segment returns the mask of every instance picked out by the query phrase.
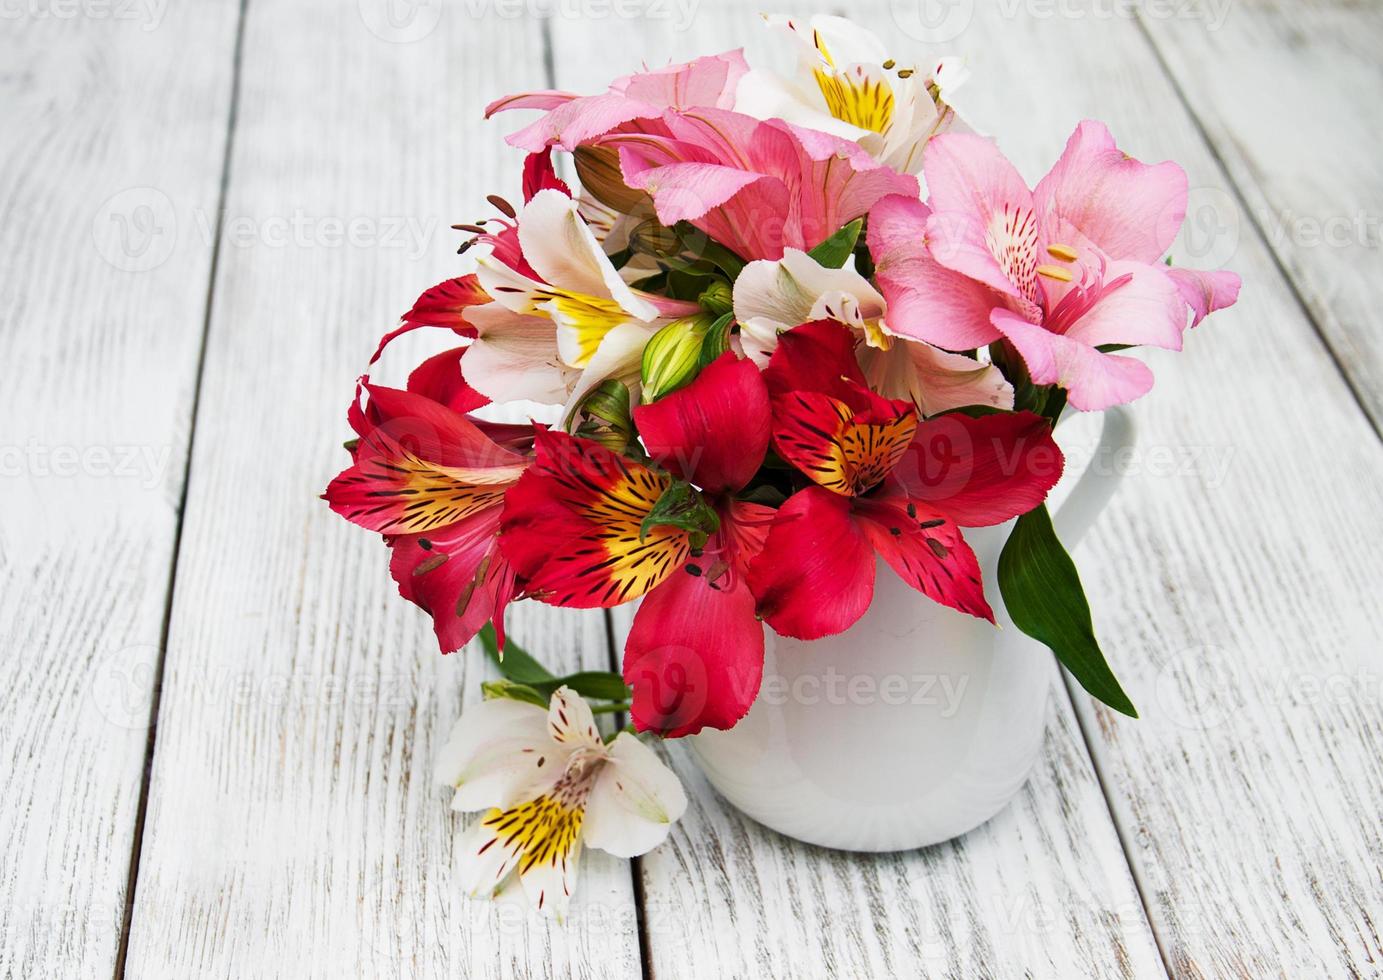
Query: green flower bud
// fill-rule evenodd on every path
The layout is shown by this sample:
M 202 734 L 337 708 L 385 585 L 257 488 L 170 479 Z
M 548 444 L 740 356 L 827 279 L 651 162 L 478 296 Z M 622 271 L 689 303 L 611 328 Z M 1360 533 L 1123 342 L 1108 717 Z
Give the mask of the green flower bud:
M 698 301 L 703 310 L 718 317 L 731 312 L 733 308 L 732 297 L 732 291 L 730 285 L 722 280 L 715 280 L 698 296 Z
M 641 370 L 643 402 L 651 402 L 689 383 L 699 371 L 703 342 L 714 321 L 710 314 L 699 314 L 671 322 L 658 331 L 644 349 Z
M 624 453 L 633 439 L 635 431 L 631 414 L 631 398 L 628 386 L 616 379 L 608 379 L 593 389 L 576 410 L 570 423 L 574 421 L 573 435 L 590 439 L 615 452 Z

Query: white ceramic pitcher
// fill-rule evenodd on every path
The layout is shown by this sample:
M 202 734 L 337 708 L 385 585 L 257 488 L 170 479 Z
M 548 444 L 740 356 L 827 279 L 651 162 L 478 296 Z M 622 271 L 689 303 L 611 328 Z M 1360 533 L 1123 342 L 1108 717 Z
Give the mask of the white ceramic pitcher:
M 873 604 L 863 618 L 841 635 L 814 641 L 788 639 L 766 630 L 765 682 L 750 713 L 730 731 L 708 731 L 689 740 L 693 756 L 711 783 L 736 807 L 768 827 L 805 842 L 851 851 L 884 851 L 916 848 L 957 837 L 992 817 L 1014 797 L 1028 777 L 1042 748 L 1048 699 L 1056 665 L 1048 649 L 1022 634 L 1009 620 L 998 586 L 995 568 L 1012 523 L 965 532 L 981 563 L 988 598 L 1001 629 L 942 606 L 916 593 L 880 561 Z M 1055 529 L 1069 549 L 1087 530 L 1117 487 L 1119 471 L 1090 467 L 1054 516 Z M 1132 446 L 1135 432 L 1127 409 L 1106 412 L 1096 459 Z

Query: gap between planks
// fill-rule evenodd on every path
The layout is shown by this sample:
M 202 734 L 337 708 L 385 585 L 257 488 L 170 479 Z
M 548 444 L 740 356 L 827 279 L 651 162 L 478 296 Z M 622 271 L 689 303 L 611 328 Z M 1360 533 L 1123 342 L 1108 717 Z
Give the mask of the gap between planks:
M 214 228 L 196 369 L 194 374 L 188 437 L 185 444 L 184 469 L 174 531 L 150 702 L 148 731 L 133 832 L 125 895 L 115 960 L 114 980 L 124 980 L 131 933 L 148 805 L 168 642 L 191 476 L 193 453 L 197 430 L 201 391 L 205 368 L 211 317 L 228 195 L 235 129 L 238 115 L 242 58 L 248 0 L 239 0 L 233 49 L 230 92 Z

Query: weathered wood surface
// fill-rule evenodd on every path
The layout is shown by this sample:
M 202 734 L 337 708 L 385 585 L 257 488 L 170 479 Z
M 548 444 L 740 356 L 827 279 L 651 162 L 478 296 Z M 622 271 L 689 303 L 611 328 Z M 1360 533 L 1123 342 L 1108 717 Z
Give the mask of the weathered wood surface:
M 416 41 L 394 44 L 369 31 L 356 4 L 295 0 L 249 6 L 223 257 L 214 301 L 147 820 L 128 959 L 130 977 L 632 977 L 640 971 L 629 864 L 593 855 L 582 867 L 581 902 L 565 929 L 516 909 L 467 900 L 454 880 L 462 818 L 450 814 L 448 794 L 431 783 L 431 764 L 463 701 L 477 699 L 485 662 L 478 649 L 441 658 L 424 615 L 397 597 L 379 539 L 341 522 L 316 496 L 346 460 L 344 410 L 375 341 L 421 289 L 462 268 L 448 224 L 478 217 L 487 192 L 518 193 L 517 158 L 480 117 L 484 102 L 501 86 L 543 85 L 542 43 L 537 22 L 446 12 Z M 513 614 L 512 633 L 561 667 L 604 667 L 608 661 L 604 619 L 527 604 Z M 327 224 L 359 220 L 354 245 Z M 385 22 L 381 30 L 424 30 L 427 21 Z
M 1240 0 L 1217 14 L 1207 5 L 1202 16 L 1142 17 L 1144 25 L 1247 204 L 1247 214 L 1236 215 L 1231 197 L 1202 193 L 1192 216 L 1202 229 L 1224 227 L 1217 249 L 1239 236 L 1261 233 L 1287 272 L 1375 426 L 1383 431 L 1383 168 L 1378 137 L 1383 128 L 1379 53 L 1383 48 L 1383 5 L 1343 0 Z
M 117 968 L 157 665 L 176 538 L 211 259 L 202 222 L 218 210 L 238 8 L 219 0 L 198 5 L 112 6 L 100 17 L 76 6 L 9 4 L 0 19 L 0 282 L 0 500 L 0 783 L 0 977 L 111 977 Z

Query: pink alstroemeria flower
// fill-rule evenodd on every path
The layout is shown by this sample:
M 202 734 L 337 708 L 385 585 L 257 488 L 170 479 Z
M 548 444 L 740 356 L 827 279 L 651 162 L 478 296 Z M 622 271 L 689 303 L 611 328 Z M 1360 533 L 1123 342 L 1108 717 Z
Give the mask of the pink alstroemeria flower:
M 486 113 L 525 108 L 548 110 L 540 120 L 507 138 L 510 143 L 537 154 L 554 146 L 571 151 L 582 145 L 617 149 L 624 183 L 651 196 L 659 221 L 668 226 L 685 219 L 745 260 L 782 258 L 784 248 L 808 250 L 890 194 L 918 195 L 917 181 L 881 164 L 852 140 L 775 120 L 762 121 L 730 110 L 737 86 L 747 67 L 737 51 L 618 80 L 607 95 L 580 97 L 564 92 L 529 92 L 496 101 Z
M 852 220 L 868 213 L 880 199 L 890 195 L 918 196 L 917 179 L 881 165 L 855 142 L 776 120 L 760 121 L 732 111 L 702 109 L 684 112 L 666 112 L 659 121 L 640 124 L 641 133 L 619 131 L 602 138 L 599 144 L 617 148 L 625 183 L 651 195 L 659 221 L 668 226 L 684 219 L 744 259 L 780 259 L 787 247 L 808 251 Z
M 1187 176 L 1174 162 L 1146 165 L 1119 151 L 1105 126 L 1088 120 L 1078 126 L 1057 163 L 1032 191 L 991 140 L 968 134 L 944 134 L 931 140 L 924 165 L 930 203 L 897 197 L 882 201 L 870 214 L 868 242 L 894 331 L 956 351 L 1005 340 L 1021 355 L 1034 382 L 1067 388 L 1070 404 L 1081 410 L 1097 410 L 1136 399 L 1152 387 L 1153 374 L 1140 360 L 1098 350 L 1103 345 L 1150 345 L 1179 351 L 1190 314 L 1192 327 L 1210 312 L 1233 304 L 1240 282 L 1234 273 L 1169 269 L 1160 262 L 1183 222 L 1187 199 Z

